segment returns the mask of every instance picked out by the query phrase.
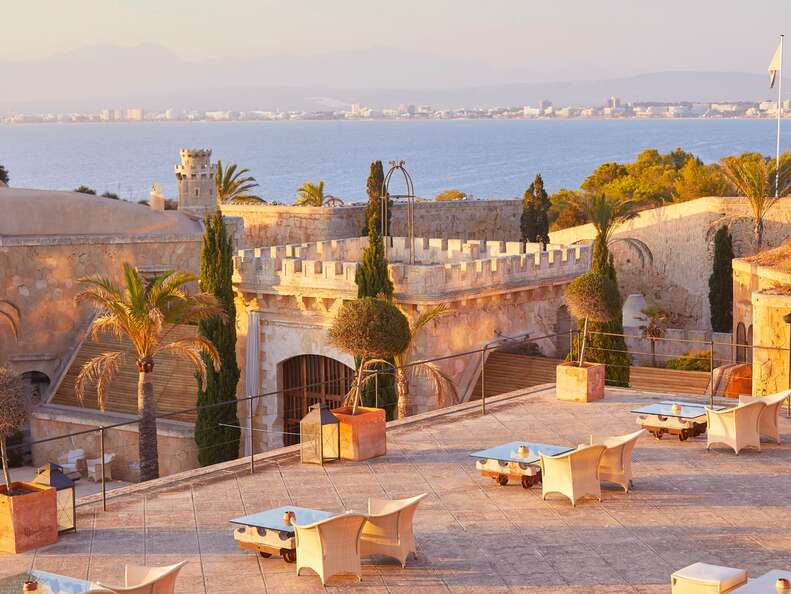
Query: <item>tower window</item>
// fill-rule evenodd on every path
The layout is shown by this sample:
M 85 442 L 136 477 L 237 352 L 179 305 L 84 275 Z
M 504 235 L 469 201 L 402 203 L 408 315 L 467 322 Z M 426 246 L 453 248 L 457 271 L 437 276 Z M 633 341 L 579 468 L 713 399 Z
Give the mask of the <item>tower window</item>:
M 199 197 L 200 193 L 200 189 L 199 188 L 195 188 L 195 196 L 198 197 Z

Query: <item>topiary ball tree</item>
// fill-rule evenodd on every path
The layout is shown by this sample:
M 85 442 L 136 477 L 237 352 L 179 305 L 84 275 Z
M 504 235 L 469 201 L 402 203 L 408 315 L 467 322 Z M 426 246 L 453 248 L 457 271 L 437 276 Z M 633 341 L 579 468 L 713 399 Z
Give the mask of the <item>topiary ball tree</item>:
M 620 297 L 617 286 L 610 278 L 602 274 L 594 272 L 588 272 L 574 279 L 567 287 L 565 293 L 566 304 L 572 315 L 578 319 L 584 319 L 583 339 L 580 350 L 579 367 L 583 365 L 584 359 L 588 320 L 601 323 L 607 323 L 619 315 L 621 307 Z
M 375 298 L 367 297 L 344 303 L 340 309 L 329 331 L 330 344 L 358 358 L 360 362 L 355 380 L 353 414 L 356 412 L 362 373 L 368 360 L 391 358 L 408 348 L 410 337 L 409 322 L 400 310 L 390 302 Z
M 6 492 L 9 496 L 13 494 L 10 477 L 6 440 L 20 429 L 27 419 L 29 410 L 29 392 L 23 380 L 7 369 L 0 367 L 0 457 L 2 461 L 3 476 L 6 486 Z

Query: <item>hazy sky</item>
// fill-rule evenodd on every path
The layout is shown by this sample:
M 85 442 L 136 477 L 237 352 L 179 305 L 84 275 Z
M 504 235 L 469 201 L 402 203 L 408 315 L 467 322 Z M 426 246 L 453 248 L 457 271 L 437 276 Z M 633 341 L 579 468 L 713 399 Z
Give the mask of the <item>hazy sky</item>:
M 85 46 L 159 44 L 188 60 L 283 55 L 309 55 L 365 49 L 377 45 L 414 52 L 417 60 L 422 52 L 489 65 L 502 81 L 553 80 L 618 76 L 666 70 L 764 71 L 783 27 L 791 21 L 791 0 L 503 0 L 417 0 L 378 1 L 337 0 L 333 2 L 257 0 L 206 1 L 198 0 L 8 0 L 3 3 L 0 59 L 11 61 L 39 59 Z

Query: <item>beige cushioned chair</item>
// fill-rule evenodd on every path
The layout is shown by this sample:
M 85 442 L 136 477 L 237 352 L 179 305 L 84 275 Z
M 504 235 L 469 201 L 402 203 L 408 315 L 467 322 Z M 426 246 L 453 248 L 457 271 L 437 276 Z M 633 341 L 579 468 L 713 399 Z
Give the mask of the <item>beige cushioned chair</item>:
M 324 586 L 327 579 L 335 575 L 344 574 L 354 574 L 361 582 L 360 547 L 360 535 L 367 516 L 355 513 L 344 513 L 315 523 L 304 525 L 294 524 L 297 549 L 296 571 L 298 576 L 302 568 L 310 568 L 318 574 Z
M 600 481 L 606 481 L 622 486 L 627 493 L 631 487 L 632 479 L 631 459 L 633 450 L 638 439 L 647 433 L 644 429 L 629 434 L 605 439 L 591 436 L 591 445 L 596 444 L 604 445 L 606 449 L 600 460 L 598 469 Z
M 739 397 L 739 404 L 744 404 L 756 401 L 760 401 L 765 402 L 766 406 L 761 415 L 759 423 L 759 435 L 775 440 L 779 445 L 781 442 L 779 432 L 779 418 L 782 406 L 785 400 L 791 397 L 791 389 L 765 397 L 744 395 Z
M 364 556 L 377 554 L 392 557 L 399 560 L 403 568 L 409 554 L 417 555 L 413 529 L 413 520 L 416 509 L 421 500 L 426 497 L 427 492 L 410 498 L 395 500 L 385 500 L 369 498 L 368 505 L 368 516 L 362 530 L 360 542 L 360 554 Z
M 542 498 L 546 499 L 548 493 L 558 493 L 570 498 L 573 507 L 579 499 L 587 495 L 595 497 L 601 502 L 601 490 L 598 469 L 600 460 L 606 449 L 605 445 L 595 445 L 581 446 L 575 450 L 558 456 L 546 456 L 541 452 L 542 482 Z
M 151 567 L 132 565 L 125 565 L 125 583 L 124 587 L 107 585 L 97 581 L 97 586 L 121 594 L 173 594 L 177 577 L 180 570 L 188 561 L 184 561 L 174 565 L 158 567 Z
M 721 411 L 716 411 L 706 408 L 707 424 L 707 449 L 716 444 L 721 444 L 732 448 L 737 455 L 744 448 L 754 446 L 760 450 L 759 420 L 766 406 L 764 401 L 755 401 Z

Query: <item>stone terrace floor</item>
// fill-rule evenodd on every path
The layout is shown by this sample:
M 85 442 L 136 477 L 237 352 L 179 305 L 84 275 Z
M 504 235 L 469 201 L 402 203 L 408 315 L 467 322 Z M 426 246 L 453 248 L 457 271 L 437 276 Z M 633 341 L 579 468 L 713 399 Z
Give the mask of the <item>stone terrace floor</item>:
M 368 496 L 396 498 L 429 492 L 415 518 L 418 558 L 403 569 L 394 560 L 363 559 L 363 582 L 357 585 L 352 578 L 333 578 L 326 589 L 377 592 L 668 592 L 671 572 L 696 560 L 739 567 L 756 577 L 773 568 L 791 569 L 791 445 L 765 444 L 761 451 L 748 450 L 737 456 L 725 448 L 706 452 L 705 439 L 643 438 L 635 447 L 635 489 L 629 494 L 614 488 L 604 490 L 602 503 L 584 499 L 575 509 L 559 495 L 542 502 L 540 485 L 526 491 L 519 485 L 500 486 L 475 472 L 471 451 L 518 439 L 573 445 L 587 442 L 590 434 L 620 434 L 636 430 L 631 408 L 652 396 L 624 390 L 610 390 L 605 400 L 587 405 L 557 402 L 551 388 L 490 404 L 486 417 L 469 408 L 388 431 L 388 456 L 364 463 L 342 463 L 321 467 L 301 465 L 292 457 L 258 465 L 254 476 L 242 469 L 177 483 L 167 488 L 112 499 L 105 514 L 100 505 L 80 507 L 78 533 L 62 536 L 59 543 L 28 555 L 0 556 L 0 577 L 33 568 L 120 584 L 125 563 L 165 564 L 188 559 L 176 586 L 181 592 L 321 592 L 320 580 L 308 569 L 298 578 L 293 567 L 276 558 L 264 559 L 236 546 L 229 518 L 287 504 L 331 510 L 365 509 Z M 781 431 L 791 440 L 791 421 L 781 418 Z

